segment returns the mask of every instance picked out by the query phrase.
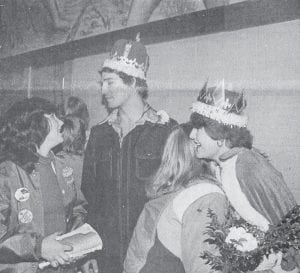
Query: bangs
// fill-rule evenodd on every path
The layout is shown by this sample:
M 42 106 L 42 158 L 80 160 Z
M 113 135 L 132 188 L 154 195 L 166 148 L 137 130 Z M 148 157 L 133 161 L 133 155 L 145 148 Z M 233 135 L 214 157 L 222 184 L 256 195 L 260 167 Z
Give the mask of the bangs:
M 227 137 L 227 132 L 231 129 L 227 126 L 216 121 L 199 114 L 194 112 L 192 114 L 190 119 L 193 126 L 193 128 L 199 129 L 204 128 L 206 132 L 213 140 L 217 140 L 226 139 Z

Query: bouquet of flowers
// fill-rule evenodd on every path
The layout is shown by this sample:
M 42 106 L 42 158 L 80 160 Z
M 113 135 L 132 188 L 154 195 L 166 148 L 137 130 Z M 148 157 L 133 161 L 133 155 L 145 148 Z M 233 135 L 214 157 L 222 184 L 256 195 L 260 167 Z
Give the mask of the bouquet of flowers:
M 211 252 L 205 251 L 201 256 L 206 262 L 212 266 L 212 269 L 224 272 L 236 273 L 254 271 L 261 263 L 266 258 L 280 252 L 284 254 L 291 251 L 300 251 L 300 205 L 293 208 L 281 221 L 277 226 L 271 226 L 267 232 L 263 232 L 255 226 L 251 225 L 241 218 L 231 209 L 229 210 L 226 222 L 221 224 L 218 220 L 216 215 L 212 211 L 208 211 L 208 216 L 212 219 L 208 227 L 207 234 L 209 237 L 205 242 L 215 245 L 219 251 L 218 255 L 212 254 Z

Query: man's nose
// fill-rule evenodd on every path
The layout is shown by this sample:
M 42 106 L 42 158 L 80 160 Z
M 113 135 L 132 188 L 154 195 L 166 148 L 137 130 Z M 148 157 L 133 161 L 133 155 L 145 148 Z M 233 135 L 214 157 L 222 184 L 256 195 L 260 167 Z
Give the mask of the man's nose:
M 107 84 L 103 83 L 101 87 L 101 91 L 102 95 L 106 95 L 108 93 L 108 89 Z

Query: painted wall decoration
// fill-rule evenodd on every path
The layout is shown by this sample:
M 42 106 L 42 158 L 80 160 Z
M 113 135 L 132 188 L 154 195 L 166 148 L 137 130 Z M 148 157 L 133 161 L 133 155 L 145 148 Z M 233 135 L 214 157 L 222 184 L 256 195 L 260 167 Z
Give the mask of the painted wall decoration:
M 126 27 L 145 23 L 191 12 L 244 1 L 245 0 L 42 0 L 0 0 L 0 57 L 9 56 L 40 48 L 62 43 Z

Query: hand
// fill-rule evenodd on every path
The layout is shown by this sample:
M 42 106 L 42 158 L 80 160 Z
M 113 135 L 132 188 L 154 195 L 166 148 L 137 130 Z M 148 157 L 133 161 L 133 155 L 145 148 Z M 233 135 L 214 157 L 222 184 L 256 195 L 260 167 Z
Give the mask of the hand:
M 91 259 L 84 263 L 81 267 L 82 272 L 85 273 L 98 273 L 98 265 L 96 260 L 95 259 Z
M 72 258 L 69 256 L 68 252 L 73 250 L 73 246 L 63 244 L 56 240 L 56 237 L 60 234 L 57 232 L 55 233 L 50 235 L 44 238 L 42 242 L 41 249 L 41 257 L 50 262 L 51 266 L 56 267 L 59 265 L 63 265 L 72 262 Z

